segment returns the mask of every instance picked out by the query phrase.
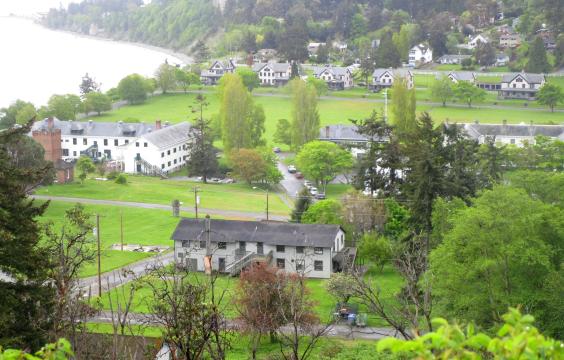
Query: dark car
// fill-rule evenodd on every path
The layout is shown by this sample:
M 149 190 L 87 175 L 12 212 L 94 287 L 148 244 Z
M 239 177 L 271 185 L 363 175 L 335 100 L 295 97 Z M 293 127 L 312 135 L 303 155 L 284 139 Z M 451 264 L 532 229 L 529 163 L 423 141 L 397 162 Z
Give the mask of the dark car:
M 302 173 L 300 172 L 296 172 L 295 175 L 296 178 L 299 179 L 303 179 L 304 177 Z
M 273 150 L 274 153 L 280 153 L 281 151 L 282 150 L 278 147 L 274 147 Z

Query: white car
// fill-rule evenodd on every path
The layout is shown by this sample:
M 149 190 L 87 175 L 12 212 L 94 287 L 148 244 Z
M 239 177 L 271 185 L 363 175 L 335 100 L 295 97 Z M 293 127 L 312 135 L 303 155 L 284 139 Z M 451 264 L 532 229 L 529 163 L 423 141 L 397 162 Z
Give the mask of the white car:
M 306 180 L 304 182 L 304 186 L 309 189 L 312 187 L 313 187 L 313 185 L 310 181 Z
M 293 165 L 289 165 L 288 168 L 288 172 L 291 173 L 295 173 L 297 171 L 295 166 Z
M 314 196 L 318 194 L 318 189 L 315 187 L 311 187 L 310 189 L 309 187 L 309 192 Z

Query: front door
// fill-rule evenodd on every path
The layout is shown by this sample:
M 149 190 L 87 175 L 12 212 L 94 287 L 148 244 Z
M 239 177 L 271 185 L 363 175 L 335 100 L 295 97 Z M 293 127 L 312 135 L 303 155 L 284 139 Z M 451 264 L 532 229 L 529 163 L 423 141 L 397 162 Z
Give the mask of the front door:
M 136 169 L 137 173 L 141 173 L 142 169 L 141 164 L 137 164 L 136 167 Z
M 244 241 L 240 241 L 239 243 L 239 247 L 240 251 L 244 253 L 245 251 L 246 253 L 246 242 Z
M 226 263 L 225 262 L 225 258 L 218 258 L 218 271 L 221 272 L 225 272 Z
M 262 255 L 263 255 L 264 252 L 263 247 L 263 243 L 261 242 L 257 242 L 257 254 Z

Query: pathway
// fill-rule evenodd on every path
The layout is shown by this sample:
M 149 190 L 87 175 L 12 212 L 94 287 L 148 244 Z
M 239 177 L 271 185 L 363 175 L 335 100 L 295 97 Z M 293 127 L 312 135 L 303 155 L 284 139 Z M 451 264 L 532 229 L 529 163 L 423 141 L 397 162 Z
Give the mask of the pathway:
M 88 204 L 107 205 L 131 207 L 150 209 L 159 209 L 172 211 L 171 205 L 156 204 L 152 203 L 132 202 L 82 198 L 39 195 L 32 195 L 33 198 L 40 200 L 48 200 Z M 203 214 L 216 215 L 228 218 L 260 220 L 265 218 L 265 212 L 252 212 L 228 210 L 201 208 L 198 209 L 199 214 Z M 281 215 L 271 214 L 270 219 L 278 221 L 288 221 L 288 215 Z M 194 208 L 190 207 L 180 207 L 181 211 L 194 212 Z

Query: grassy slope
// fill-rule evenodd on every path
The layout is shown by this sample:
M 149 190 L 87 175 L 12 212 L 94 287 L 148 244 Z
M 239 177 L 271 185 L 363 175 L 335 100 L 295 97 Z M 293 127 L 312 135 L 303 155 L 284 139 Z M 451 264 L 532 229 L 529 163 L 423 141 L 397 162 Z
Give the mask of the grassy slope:
M 54 185 L 38 189 L 37 194 L 57 196 L 62 196 L 123 201 L 153 203 L 170 205 L 173 199 L 178 199 L 187 207 L 194 207 L 194 201 L 193 188 L 197 185 L 200 189 L 200 207 L 205 208 L 255 212 L 263 212 L 265 207 L 265 195 L 260 191 L 251 189 L 247 184 L 205 184 L 186 181 L 162 180 L 153 177 L 135 176 L 128 176 L 128 185 L 120 185 L 110 181 L 104 182 L 87 179 L 84 184 L 76 183 L 61 185 Z M 269 206 L 272 213 L 287 214 L 289 210 L 285 204 L 276 196 L 272 196 Z

